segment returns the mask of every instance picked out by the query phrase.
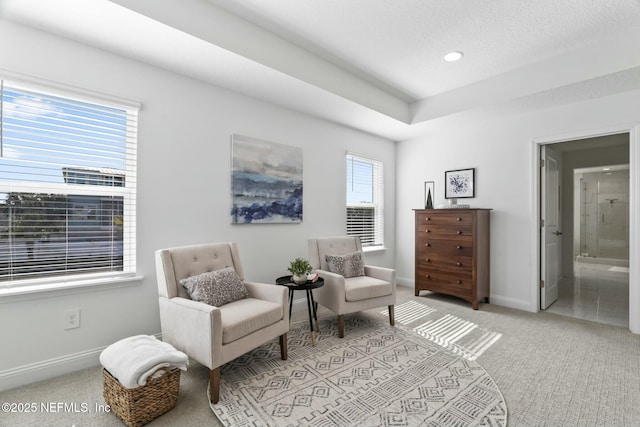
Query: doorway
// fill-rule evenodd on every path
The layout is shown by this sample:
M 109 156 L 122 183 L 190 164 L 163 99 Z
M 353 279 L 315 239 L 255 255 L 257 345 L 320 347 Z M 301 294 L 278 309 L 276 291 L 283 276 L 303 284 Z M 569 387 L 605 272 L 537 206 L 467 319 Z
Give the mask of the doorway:
M 541 170 L 540 205 L 541 224 L 540 243 L 540 274 L 541 280 L 540 309 L 559 314 L 629 328 L 629 256 L 630 238 L 629 215 L 629 187 L 630 133 L 620 133 L 611 135 L 558 142 L 540 146 L 541 154 L 545 161 Z M 550 188 L 544 181 L 553 183 Z

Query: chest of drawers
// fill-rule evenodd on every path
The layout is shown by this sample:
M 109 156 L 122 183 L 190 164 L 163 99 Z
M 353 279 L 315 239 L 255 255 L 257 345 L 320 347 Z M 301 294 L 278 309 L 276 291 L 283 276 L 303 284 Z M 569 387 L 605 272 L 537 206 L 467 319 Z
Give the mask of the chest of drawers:
M 426 209 L 424 210 L 415 210 L 415 296 L 419 295 L 420 291 L 427 290 L 456 296 L 472 303 L 472 307 L 477 310 L 479 300 L 484 299 L 488 304 L 490 291 L 489 258 L 490 254 L 489 235 L 489 227 L 490 209 Z

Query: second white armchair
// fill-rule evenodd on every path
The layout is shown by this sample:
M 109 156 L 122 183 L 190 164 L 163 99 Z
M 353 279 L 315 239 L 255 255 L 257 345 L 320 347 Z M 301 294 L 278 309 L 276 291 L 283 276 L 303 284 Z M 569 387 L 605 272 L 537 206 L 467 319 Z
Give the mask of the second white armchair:
M 310 261 L 313 267 L 325 281 L 325 286 L 314 290 L 314 297 L 316 302 L 337 314 L 338 318 L 338 332 L 340 338 L 344 337 L 344 315 L 377 307 L 388 306 L 390 324 L 394 326 L 394 307 L 396 300 L 396 285 L 395 270 L 387 268 L 365 265 L 361 242 L 358 237 L 348 236 L 308 239 Z

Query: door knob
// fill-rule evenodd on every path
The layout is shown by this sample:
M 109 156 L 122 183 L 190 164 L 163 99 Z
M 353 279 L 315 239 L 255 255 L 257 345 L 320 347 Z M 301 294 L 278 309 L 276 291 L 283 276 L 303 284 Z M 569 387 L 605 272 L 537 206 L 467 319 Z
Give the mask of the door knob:
M 559 231 L 555 231 L 554 233 L 551 233 L 557 236 L 562 235 L 563 233 Z

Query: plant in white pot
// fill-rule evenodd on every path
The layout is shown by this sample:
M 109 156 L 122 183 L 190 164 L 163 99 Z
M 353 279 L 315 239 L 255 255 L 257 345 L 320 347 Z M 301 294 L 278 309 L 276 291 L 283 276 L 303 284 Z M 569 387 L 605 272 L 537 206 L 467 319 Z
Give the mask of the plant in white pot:
M 306 260 L 301 258 L 296 258 L 295 260 L 291 261 L 288 270 L 293 276 L 293 281 L 297 284 L 303 284 L 307 282 L 307 274 L 312 271 L 312 267 L 310 263 Z

